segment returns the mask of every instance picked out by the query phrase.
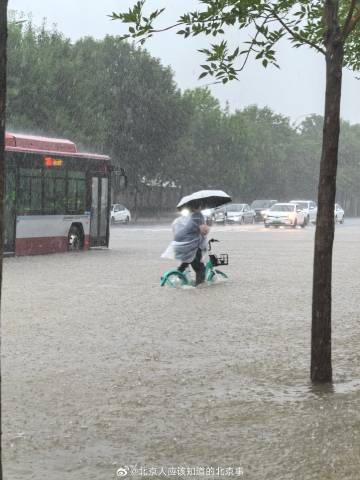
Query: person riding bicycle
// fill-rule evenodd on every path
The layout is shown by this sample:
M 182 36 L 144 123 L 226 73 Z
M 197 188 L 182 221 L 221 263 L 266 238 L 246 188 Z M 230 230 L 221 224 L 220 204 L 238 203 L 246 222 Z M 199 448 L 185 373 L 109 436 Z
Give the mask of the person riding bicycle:
M 206 224 L 205 219 L 201 212 L 202 206 L 200 202 L 195 201 L 188 205 L 191 215 L 181 217 L 175 220 L 172 225 L 174 235 L 174 239 L 162 256 L 164 258 L 174 258 L 182 262 L 178 269 L 180 272 L 184 272 L 190 263 L 196 275 L 195 287 L 205 281 L 205 266 L 201 259 L 205 250 L 206 252 L 206 236 L 209 231 L 209 226 Z

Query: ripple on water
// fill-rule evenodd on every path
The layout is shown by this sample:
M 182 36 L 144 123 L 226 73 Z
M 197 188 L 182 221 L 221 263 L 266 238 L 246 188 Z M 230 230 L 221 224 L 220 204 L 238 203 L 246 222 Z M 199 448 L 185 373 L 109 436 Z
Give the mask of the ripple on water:
M 260 396 L 264 399 L 270 400 L 277 403 L 298 402 L 314 399 L 324 399 L 336 396 L 360 392 L 360 378 L 345 382 L 337 382 L 322 384 L 310 384 L 312 383 L 293 385 L 279 385 L 276 387 L 268 385 L 252 385 L 251 390 L 256 396 Z

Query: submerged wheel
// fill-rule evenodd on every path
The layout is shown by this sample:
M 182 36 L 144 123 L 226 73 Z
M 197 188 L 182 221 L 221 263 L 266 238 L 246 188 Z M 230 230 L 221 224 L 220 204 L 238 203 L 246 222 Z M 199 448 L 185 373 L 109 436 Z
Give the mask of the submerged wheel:
M 68 250 L 71 251 L 77 251 L 82 250 L 83 246 L 83 237 L 80 230 L 77 226 L 73 225 L 70 229 L 69 231 L 68 238 Z
M 130 216 L 127 216 L 124 222 L 126 224 L 128 224 L 130 220 L 129 217 Z
M 209 272 L 207 280 L 208 282 L 213 283 L 220 279 L 221 280 L 227 279 L 228 278 L 226 274 L 221 271 L 217 269 L 214 269 Z
M 297 226 L 297 220 L 295 220 L 294 224 L 291 226 L 294 230 Z
M 110 220 L 111 225 L 114 225 L 115 223 L 115 218 L 113 217 L 111 217 L 111 222 Z
M 173 272 L 164 275 L 161 279 L 160 285 L 163 286 L 167 285 L 168 286 L 175 288 L 180 288 L 183 286 L 188 284 L 188 282 L 186 278 L 182 272 L 173 271 Z

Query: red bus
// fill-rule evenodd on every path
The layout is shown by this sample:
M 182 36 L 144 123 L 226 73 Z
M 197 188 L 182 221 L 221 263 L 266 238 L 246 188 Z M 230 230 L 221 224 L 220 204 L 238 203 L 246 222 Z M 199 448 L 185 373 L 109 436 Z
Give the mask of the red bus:
M 75 144 L 69 140 L 41 137 L 11 133 L 5 133 L 5 197 L 4 250 L 5 254 L 21 255 L 50 253 L 86 249 L 91 247 L 108 246 L 109 240 L 109 225 L 111 197 L 111 177 L 112 167 L 109 156 L 78 152 Z

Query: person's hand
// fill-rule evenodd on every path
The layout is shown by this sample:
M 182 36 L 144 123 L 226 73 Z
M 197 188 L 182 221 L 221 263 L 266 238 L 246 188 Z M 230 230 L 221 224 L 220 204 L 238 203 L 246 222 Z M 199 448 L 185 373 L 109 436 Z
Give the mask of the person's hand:
M 208 225 L 207 224 L 203 224 L 199 226 L 200 230 L 200 233 L 204 236 L 206 236 L 209 232 L 210 229 Z

